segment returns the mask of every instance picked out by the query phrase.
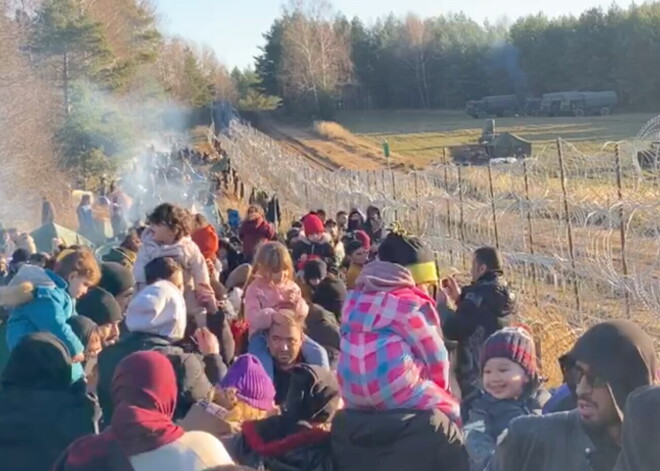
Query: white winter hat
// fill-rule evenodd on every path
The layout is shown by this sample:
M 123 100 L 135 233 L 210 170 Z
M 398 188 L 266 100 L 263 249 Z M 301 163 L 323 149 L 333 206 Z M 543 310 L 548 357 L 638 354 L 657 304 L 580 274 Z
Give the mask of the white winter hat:
M 177 287 L 169 281 L 161 280 L 145 288 L 132 300 L 127 309 L 126 320 L 126 326 L 130 332 L 144 332 L 167 337 L 174 340 L 178 340 L 183 338 L 186 326 L 186 305 L 183 295 Z

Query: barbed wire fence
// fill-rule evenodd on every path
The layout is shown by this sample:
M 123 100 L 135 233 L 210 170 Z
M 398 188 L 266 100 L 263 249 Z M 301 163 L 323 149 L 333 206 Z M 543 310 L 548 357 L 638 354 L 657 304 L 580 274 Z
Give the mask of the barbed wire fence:
M 410 230 L 428 241 L 434 250 L 443 275 L 455 270 L 465 273 L 470 267 L 472 251 L 483 245 L 497 245 L 503 253 L 508 277 L 522 297 L 523 317 L 545 341 L 544 348 L 549 356 L 555 357 L 569 349 L 577 334 L 592 323 L 611 318 L 630 318 L 641 324 L 660 342 L 660 329 L 656 326 L 660 303 L 660 187 L 656 160 L 651 169 L 637 158 L 637 152 L 658 135 L 659 121 L 647 125 L 633 143 L 606 143 L 596 155 L 585 155 L 568 142 L 557 138 L 555 145 L 545 146 L 529 158 L 510 164 L 483 166 L 457 166 L 445 158 L 432 167 L 415 171 L 352 171 L 341 169 L 333 172 L 317 168 L 303 157 L 284 150 L 269 137 L 247 126 L 235 123 L 225 145 L 242 180 L 248 185 L 277 195 L 292 217 L 299 217 L 311 209 L 323 208 L 330 214 L 355 207 L 378 206 L 386 223 L 397 220 Z

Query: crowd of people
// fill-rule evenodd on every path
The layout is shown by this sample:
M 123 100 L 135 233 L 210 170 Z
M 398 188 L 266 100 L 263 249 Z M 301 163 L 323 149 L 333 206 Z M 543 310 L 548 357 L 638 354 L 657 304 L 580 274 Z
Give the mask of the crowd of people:
M 489 246 L 474 251 L 468 286 L 453 276 L 441 279 L 435 257 L 425 242 L 397 225 L 386 228 L 377 207 L 338 212 L 333 219 L 320 208 L 277 230 L 258 203 L 251 204 L 242 220 L 218 228 L 201 214 L 174 204 L 162 203 L 152 208 L 143 224 L 129 228 L 124 218 L 114 226 L 121 241 L 99 260 L 87 247 L 58 245 L 42 257 L 25 256 L 18 233 L 5 233 L 15 249 L 2 267 L 0 354 L 0 455 L 4 468 L 13 471 L 149 471 L 153 470 L 200 471 L 252 469 L 274 471 L 443 471 L 649 471 L 658 468 L 659 449 L 653 445 L 659 427 L 660 391 L 656 386 L 656 352 L 649 334 L 629 320 L 613 320 L 594 325 L 559 359 L 565 383 L 551 391 L 539 367 L 535 340 L 529 328 L 519 322 L 517 298 L 505 275 L 501 253 Z

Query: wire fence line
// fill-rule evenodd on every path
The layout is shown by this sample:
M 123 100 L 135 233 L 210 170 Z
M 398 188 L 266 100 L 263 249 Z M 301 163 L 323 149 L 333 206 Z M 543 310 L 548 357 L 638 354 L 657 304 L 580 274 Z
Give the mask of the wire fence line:
M 473 250 L 482 245 L 497 245 L 504 255 L 508 276 L 522 294 L 524 310 L 546 323 L 544 328 L 577 331 L 596 321 L 608 318 L 628 317 L 644 324 L 660 342 L 660 331 L 655 327 L 660 305 L 660 180 L 656 171 L 637 159 L 637 152 L 659 127 L 660 121 L 644 129 L 634 143 L 606 143 L 597 155 L 584 155 L 569 143 L 558 139 L 555 146 L 546 146 L 530 158 L 509 164 L 485 166 L 458 166 L 446 160 L 422 171 L 352 171 L 341 169 L 333 172 L 315 167 L 307 159 L 283 149 L 269 137 L 245 125 L 234 123 L 225 144 L 234 166 L 245 183 L 278 196 L 292 215 L 300 216 L 311 209 L 323 208 L 329 213 L 374 205 L 380 207 L 386 224 L 396 220 L 431 243 L 442 272 L 447 273 L 454 267 L 463 273 L 469 268 Z

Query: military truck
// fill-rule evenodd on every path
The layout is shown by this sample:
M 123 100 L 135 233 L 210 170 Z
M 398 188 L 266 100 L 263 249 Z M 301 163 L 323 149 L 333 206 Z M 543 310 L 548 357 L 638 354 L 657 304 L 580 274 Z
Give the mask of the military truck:
M 495 96 L 486 96 L 479 100 L 471 100 L 466 103 L 466 113 L 476 119 L 484 119 L 488 117 L 497 117 L 512 116 L 520 113 L 520 101 L 516 95 L 499 95 Z
M 540 114 L 547 116 L 575 116 L 598 115 L 604 116 L 609 115 L 618 103 L 618 97 L 615 91 L 602 91 L 598 92 L 584 91 L 569 91 L 563 92 L 546 93 L 542 97 L 540 109 Z

